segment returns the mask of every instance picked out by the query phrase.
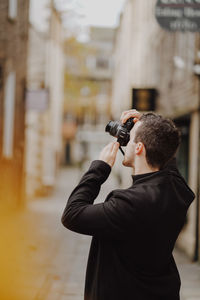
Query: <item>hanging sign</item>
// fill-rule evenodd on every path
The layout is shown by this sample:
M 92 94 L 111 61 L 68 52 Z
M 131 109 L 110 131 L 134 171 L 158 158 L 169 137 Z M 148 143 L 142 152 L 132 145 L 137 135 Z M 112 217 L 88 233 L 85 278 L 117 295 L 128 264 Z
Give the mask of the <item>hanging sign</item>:
M 43 112 L 47 110 L 49 106 L 49 91 L 46 89 L 40 89 L 38 90 L 27 90 L 26 93 L 26 110 L 31 111 L 29 110 L 33 110 L 39 112 Z
M 200 31 L 200 0 L 158 0 L 156 6 L 155 11 L 155 15 L 158 22 L 161 27 L 166 30 L 171 31 L 180 31 L 184 32 L 188 31 L 192 32 L 196 32 Z
M 158 94 L 156 89 L 152 88 L 133 88 L 132 91 L 132 108 L 133 108 L 140 111 L 154 111 L 156 108 L 156 102 L 157 94 Z

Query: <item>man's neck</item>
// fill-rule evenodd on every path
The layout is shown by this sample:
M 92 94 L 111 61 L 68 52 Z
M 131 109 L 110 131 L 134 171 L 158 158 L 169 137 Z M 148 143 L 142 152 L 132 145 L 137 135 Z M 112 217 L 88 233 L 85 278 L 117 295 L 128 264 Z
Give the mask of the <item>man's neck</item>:
M 148 173 L 159 171 L 159 169 L 157 168 L 153 168 L 146 164 L 141 164 L 143 165 L 136 164 L 134 169 L 133 170 L 134 175 L 138 175 Z

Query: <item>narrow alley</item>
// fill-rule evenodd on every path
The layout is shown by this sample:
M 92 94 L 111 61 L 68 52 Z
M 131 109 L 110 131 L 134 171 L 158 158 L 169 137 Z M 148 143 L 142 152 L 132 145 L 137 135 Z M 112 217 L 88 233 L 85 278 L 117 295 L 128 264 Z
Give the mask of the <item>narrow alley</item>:
M 179 171 L 187 183 L 186 190 L 194 200 L 191 189 L 197 197 L 188 208 L 189 198 L 183 189 L 175 195 L 182 201 L 167 201 L 175 199 L 168 192 L 164 193 L 161 186 L 158 198 L 159 206 L 169 206 L 170 217 L 160 218 L 166 233 L 154 220 L 153 214 L 149 215 L 152 219 L 146 223 L 143 207 L 140 215 L 144 221 L 137 228 L 138 236 L 145 244 L 133 253 L 142 254 L 140 261 L 158 265 L 152 260 L 160 255 L 163 263 L 163 249 L 173 249 L 168 245 L 173 241 L 187 214 L 183 230 L 179 236 L 174 254 L 182 281 L 180 300 L 200 300 L 200 111 L 200 0 L 109 0 L 0 0 L 0 269 L 0 300 L 83 300 L 87 261 L 92 237 L 71 232 L 62 225 L 61 218 L 69 196 L 92 161 L 98 157 L 99 153 L 112 139 L 127 149 L 122 163 L 122 152 L 116 162 L 111 174 L 102 187 L 100 194 L 94 203 L 103 202 L 110 190 L 129 187 L 131 169 L 121 168 L 121 164 L 134 167 L 136 175 L 161 169 L 175 154 Z M 122 276 L 119 270 L 119 292 L 106 281 L 109 288 L 104 294 L 115 300 L 125 289 L 121 281 Z M 133 300 L 131 286 L 129 295 L 122 300 Z M 160 194 L 168 196 L 166 203 L 160 200 Z M 141 242 L 137 240 L 132 247 L 141 246 Z M 168 290 L 166 286 L 167 293 L 173 291 L 173 283 Z M 149 245 L 157 246 L 150 252 Z M 169 247 L 163 246 L 162 237 Z M 152 211 L 156 212 L 153 200 Z M 132 214 L 128 213 L 132 225 Z M 112 250 L 110 258 L 115 258 Z M 177 295 L 178 284 L 174 289 Z M 166 296 L 164 289 L 159 290 Z M 153 224 L 160 237 L 154 231 Z M 191 262 L 194 256 L 197 262 Z M 148 287 L 154 288 L 148 281 Z M 119 248 L 126 246 L 123 242 Z M 112 151 L 109 155 L 118 154 Z

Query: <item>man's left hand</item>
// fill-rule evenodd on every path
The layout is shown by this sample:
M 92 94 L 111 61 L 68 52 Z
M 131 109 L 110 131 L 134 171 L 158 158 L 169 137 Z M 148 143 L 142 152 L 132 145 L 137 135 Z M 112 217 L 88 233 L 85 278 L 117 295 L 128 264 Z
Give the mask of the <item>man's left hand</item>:
M 100 154 L 99 159 L 100 160 L 104 161 L 105 162 L 111 166 L 109 167 L 113 167 L 113 166 L 115 162 L 116 157 L 118 149 L 119 149 L 119 143 L 117 142 L 112 142 L 110 143 L 104 147 Z

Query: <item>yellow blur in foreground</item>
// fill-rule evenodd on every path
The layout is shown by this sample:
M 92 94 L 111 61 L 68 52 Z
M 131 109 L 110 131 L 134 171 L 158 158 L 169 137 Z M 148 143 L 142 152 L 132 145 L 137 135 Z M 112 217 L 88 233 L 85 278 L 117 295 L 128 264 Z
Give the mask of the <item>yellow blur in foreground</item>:
M 0 270 L 1 268 L 0 277 L 0 300 L 26 300 L 33 299 L 33 295 L 31 290 L 30 285 L 33 279 L 33 272 L 31 264 L 31 260 L 28 253 L 26 244 L 27 242 L 27 237 L 30 236 L 29 227 L 26 220 L 21 213 L 19 218 L 19 212 L 9 212 L 1 211 L 0 216 Z

